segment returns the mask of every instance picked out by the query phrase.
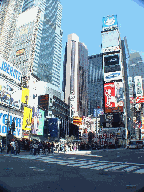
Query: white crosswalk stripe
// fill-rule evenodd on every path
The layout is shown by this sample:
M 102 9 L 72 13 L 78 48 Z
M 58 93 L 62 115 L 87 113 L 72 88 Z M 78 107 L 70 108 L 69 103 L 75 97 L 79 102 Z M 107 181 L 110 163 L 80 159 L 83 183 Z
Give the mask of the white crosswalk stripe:
M 82 169 L 83 168 L 99 171 L 98 170 L 110 171 L 114 171 L 118 170 L 128 172 L 130 172 L 144 174 L 144 170 L 142 166 L 144 166 L 144 164 L 131 163 L 125 162 L 114 162 L 97 160 L 79 159 L 73 158 L 63 159 L 58 157 L 52 156 L 44 156 L 40 155 L 36 156 L 30 155 L 17 155 L 19 156 L 13 155 L 12 157 L 16 158 L 34 160 L 41 161 L 50 164 L 56 164 L 71 167 L 77 167 Z M 4 155 L 7 156 L 11 156 L 9 155 Z

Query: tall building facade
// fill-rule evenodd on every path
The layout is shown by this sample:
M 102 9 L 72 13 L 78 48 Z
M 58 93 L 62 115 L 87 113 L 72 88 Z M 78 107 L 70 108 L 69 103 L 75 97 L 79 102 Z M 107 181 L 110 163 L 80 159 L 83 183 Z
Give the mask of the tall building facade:
M 88 115 L 92 115 L 95 116 L 95 110 L 99 108 L 102 109 L 103 107 L 103 70 L 102 66 L 103 58 L 102 54 L 97 54 L 88 57 L 89 66 L 88 71 L 88 105 Z
M 40 46 L 42 30 L 43 16 L 43 12 L 38 8 L 40 7 L 36 6 L 20 14 L 17 20 L 16 31 L 15 29 L 14 39 L 11 51 L 10 50 L 9 61 L 14 65 L 22 71 L 22 75 L 26 77 L 29 72 L 33 72 L 33 74 L 37 76 L 38 70 L 39 54 L 40 50 Z
M 16 26 L 16 20 L 18 16 L 21 12 L 23 0 L 3 0 L 0 6 L 1 6 L 0 17 L 0 53 L 2 57 L 6 60 L 8 60 L 9 56 L 9 53 L 11 49 L 13 38 L 14 40 L 14 33 Z
M 13 51 L 11 51 L 11 55 L 9 59 L 14 64 L 23 68 L 23 75 L 25 75 L 29 72 L 33 72 L 40 80 L 53 84 L 55 86 L 60 87 L 60 78 L 61 60 L 62 38 L 61 22 L 62 16 L 62 7 L 59 0 L 51 0 L 53 1 L 45 0 L 36 0 L 30 1 L 24 0 L 22 11 L 23 12 L 19 17 L 19 19 L 24 17 L 25 14 L 26 21 L 24 23 L 21 19 L 21 25 L 19 21 L 15 35 L 16 42 L 14 40 L 13 47 Z M 19 50 L 18 57 L 15 53 Z M 19 34 L 18 30 L 24 31 Z M 26 53 L 21 54 L 21 51 Z M 25 51 L 27 48 L 27 54 Z M 38 11 L 31 11 L 36 10 Z
M 68 41 L 66 45 L 63 67 L 63 83 L 64 99 L 67 104 L 69 104 L 72 111 L 71 117 L 76 115 L 83 116 L 87 116 L 87 99 L 88 73 L 87 75 L 88 69 L 88 52 L 87 48 L 83 43 L 79 42 L 79 38 L 75 33 L 68 35 Z

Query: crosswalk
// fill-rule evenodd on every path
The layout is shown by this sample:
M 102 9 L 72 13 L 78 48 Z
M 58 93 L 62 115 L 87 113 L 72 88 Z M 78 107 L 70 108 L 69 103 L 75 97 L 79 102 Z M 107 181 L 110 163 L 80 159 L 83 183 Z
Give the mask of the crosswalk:
M 144 174 L 144 164 L 131 163 L 125 162 L 116 162 L 97 160 L 80 159 L 76 159 L 76 157 L 68 158 L 67 159 L 59 157 L 55 155 L 51 156 L 44 156 L 22 155 L 18 156 L 16 155 L 11 156 L 14 158 L 28 159 L 31 160 L 35 160 L 43 162 L 50 164 L 56 164 L 64 166 L 72 167 L 76 167 L 82 169 L 89 169 L 98 171 L 100 170 L 114 172 L 118 171 L 129 173 L 129 172 L 134 173 Z M 9 155 L 4 155 L 7 156 Z

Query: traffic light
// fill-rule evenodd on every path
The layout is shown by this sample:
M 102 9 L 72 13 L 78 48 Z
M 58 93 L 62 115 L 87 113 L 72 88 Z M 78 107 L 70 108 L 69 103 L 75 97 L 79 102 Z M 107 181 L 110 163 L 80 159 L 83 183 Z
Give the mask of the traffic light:
M 13 119 L 11 126 L 12 132 L 16 131 L 15 130 L 15 123 Z

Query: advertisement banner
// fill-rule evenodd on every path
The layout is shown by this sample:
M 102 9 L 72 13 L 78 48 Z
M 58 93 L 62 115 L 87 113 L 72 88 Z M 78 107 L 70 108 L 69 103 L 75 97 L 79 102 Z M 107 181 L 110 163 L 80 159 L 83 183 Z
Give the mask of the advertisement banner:
M 22 90 L 19 89 L 21 88 L 14 86 L 16 85 L 13 85 L 6 81 L 2 79 L 0 79 L 0 103 L 2 104 L 6 104 L 18 109 L 20 109 L 21 105 L 21 100 Z
M 50 137 L 57 138 L 58 136 L 58 118 L 49 118 L 48 121 L 48 125 Z
M 115 82 L 111 83 L 108 83 L 104 84 L 104 91 L 105 107 L 105 113 L 116 112 L 123 112 L 124 101 L 123 100 L 123 83 L 121 82 Z
M 0 56 L 0 73 L 6 76 L 10 79 L 11 79 L 17 82 L 17 83 L 21 83 L 21 71 L 19 70 L 11 64 L 6 61 Z
M 38 105 L 38 93 L 37 82 L 35 78 L 34 77 L 33 78 L 31 74 L 30 78 L 29 83 L 28 87 L 29 85 L 29 91 L 30 89 L 29 96 L 29 106 L 32 107 L 37 107 Z
M 22 137 L 22 117 L 18 116 L 19 115 L 11 114 L 10 112 L 9 117 L 10 125 L 11 125 L 14 119 L 15 125 L 15 131 L 13 133 L 15 137 L 20 138 Z M 7 127 L 6 123 L 8 118 L 8 112 L 1 110 L 0 111 L 0 135 L 2 136 L 6 136 L 7 131 Z M 10 130 L 10 126 L 8 127 L 8 131 Z
M 107 52 L 107 50 L 109 53 L 109 50 L 106 49 L 109 48 L 107 49 L 111 49 L 111 51 L 116 51 L 120 50 L 119 43 L 119 32 L 116 30 L 112 31 L 104 32 L 102 34 L 102 46 L 103 52 Z M 114 49 L 115 47 L 115 50 Z
M 24 108 L 23 118 L 23 122 L 22 129 L 25 130 L 31 130 L 32 116 L 32 109 L 25 107 Z
M 38 96 L 38 103 L 39 107 L 40 107 L 44 110 L 48 110 L 49 102 L 49 94 L 45 94 L 47 95 L 42 95 Z
M 103 109 L 94 109 L 94 116 L 95 118 L 97 113 L 97 117 L 98 117 L 103 114 L 104 114 L 104 113 Z
M 117 80 L 122 79 L 121 65 L 120 62 L 120 54 L 118 53 L 116 54 L 105 55 L 103 59 L 104 65 L 104 80 L 105 82 L 109 82 L 113 80 Z
M 109 29 L 114 27 L 118 27 L 117 16 L 118 15 L 113 15 L 111 16 L 103 17 L 102 22 L 103 31 L 104 30 L 109 30 Z
M 25 104 L 28 104 L 29 98 L 29 89 L 25 88 L 22 88 L 22 93 L 21 102 Z
M 31 128 L 32 134 L 39 135 L 43 135 L 44 123 L 44 111 L 40 109 L 37 109 L 37 110 L 33 112 L 32 123 L 32 127 Z
M 139 97 L 141 96 L 142 98 L 143 94 L 142 83 L 142 77 L 140 76 L 135 76 L 134 78 L 135 84 L 135 88 L 136 96 Z
M 104 73 L 104 80 L 105 82 L 109 82 L 114 80 L 118 80 L 122 79 L 122 72 L 121 71 L 118 71 L 114 72 Z
M 128 77 L 129 91 L 129 97 L 133 97 L 133 86 L 132 77 Z

